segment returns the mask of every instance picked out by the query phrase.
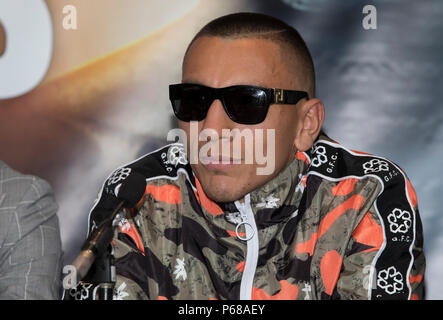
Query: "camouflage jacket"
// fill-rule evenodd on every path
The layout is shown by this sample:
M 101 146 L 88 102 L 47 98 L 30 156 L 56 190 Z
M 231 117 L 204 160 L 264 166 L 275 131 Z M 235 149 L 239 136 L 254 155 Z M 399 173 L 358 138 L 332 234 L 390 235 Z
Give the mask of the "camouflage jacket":
M 243 202 L 215 203 L 206 196 L 186 159 L 183 147 L 179 144 L 168 145 L 116 170 L 105 182 L 98 200 L 90 213 L 90 226 L 94 225 L 115 203 L 115 198 L 109 190 L 130 172 L 135 171 L 144 175 L 147 182 L 145 196 L 136 208 L 118 216 L 112 244 L 115 258 L 116 276 L 114 299 L 423 299 L 425 260 L 423 252 L 423 239 L 416 194 L 404 171 L 398 166 L 387 159 L 347 149 L 322 135 L 308 152 L 298 152 L 293 162 L 268 183 L 246 195 Z

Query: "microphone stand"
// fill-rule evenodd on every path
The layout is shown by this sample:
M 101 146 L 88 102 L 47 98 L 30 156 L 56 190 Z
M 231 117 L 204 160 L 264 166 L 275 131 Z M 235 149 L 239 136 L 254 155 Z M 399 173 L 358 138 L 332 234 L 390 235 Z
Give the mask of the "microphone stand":
M 92 276 L 94 280 L 99 283 L 93 292 L 93 300 L 112 300 L 114 292 L 116 273 L 115 275 L 115 270 L 114 257 L 111 251 L 112 249 L 110 245 L 107 250 L 97 257 L 93 265 Z

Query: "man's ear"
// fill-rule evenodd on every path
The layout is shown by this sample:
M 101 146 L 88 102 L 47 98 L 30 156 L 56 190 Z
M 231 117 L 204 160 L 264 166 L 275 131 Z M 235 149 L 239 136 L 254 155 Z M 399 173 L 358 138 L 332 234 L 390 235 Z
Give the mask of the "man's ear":
M 316 98 L 312 98 L 304 103 L 299 109 L 298 115 L 297 128 L 296 137 L 295 135 L 294 144 L 295 148 L 299 151 L 305 151 L 309 149 L 312 145 L 320 132 L 323 125 L 324 120 L 325 116 L 325 112 L 323 103 L 320 99 Z

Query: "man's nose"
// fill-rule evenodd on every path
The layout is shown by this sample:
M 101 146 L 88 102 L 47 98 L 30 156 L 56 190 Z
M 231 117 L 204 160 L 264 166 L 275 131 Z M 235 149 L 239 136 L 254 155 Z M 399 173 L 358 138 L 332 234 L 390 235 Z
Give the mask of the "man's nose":
M 207 113 L 207 115 L 203 122 L 202 130 L 205 129 L 214 129 L 221 137 L 222 129 L 231 129 L 235 127 L 236 123 L 231 120 L 227 114 L 224 109 L 221 100 L 215 99 L 212 103 Z

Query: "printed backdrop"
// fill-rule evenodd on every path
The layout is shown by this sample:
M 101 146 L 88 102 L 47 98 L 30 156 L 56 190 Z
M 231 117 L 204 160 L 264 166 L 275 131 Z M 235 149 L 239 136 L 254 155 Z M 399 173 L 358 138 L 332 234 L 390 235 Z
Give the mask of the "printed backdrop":
M 59 215 L 64 253 L 64 264 L 69 264 L 75 258 L 86 235 L 88 214 L 103 181 L 113 169 L 165 144 L 167 133 L 175 124 L 169 102 L 167 85 L 181 80 L 181 63 L 186 46 L 198 30 L 213 18 L 233 12 L 248 11 L 268 13 L 298 28 L 312 52 L 316 68 L 318 97 L 324 101 L 326 109 L 325 129 L 331 137 L 348 147 L 390 158 L 404 168 L 417 191 L 424 230 L 427 261 L 427 299 L 443 299 L 443 218 L 440 201 L 443 194 L 443 173 L 441 167 L 443 152 L 443 59 L 443 44 L 440 37 L 443 32 L 443 3 L 439 1 L 389 0 L 370 1 L 376 10 L 376 29 L 364 29 L 364 1 L 314 0 L 25 0 L 1 0 L 0 5 L 0 158 L 17 170 L 43 177 L 54 187 L 60 207 Z

